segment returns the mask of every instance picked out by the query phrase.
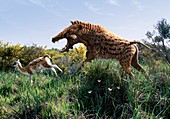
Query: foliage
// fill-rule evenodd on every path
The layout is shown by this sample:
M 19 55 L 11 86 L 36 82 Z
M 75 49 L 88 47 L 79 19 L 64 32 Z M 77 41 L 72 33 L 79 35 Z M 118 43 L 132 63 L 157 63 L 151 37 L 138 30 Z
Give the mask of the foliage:
M 59 79 L 50 74 L 34 74 L 33 77 L 34 82 L 31 84 L 28 77 L 16 72 L 0 72 L 0 118 L 69 118 L 116 118 L 114 119 L 123 118 L 144 118 L 148 119 L 155 118 L 169 118 L 170 113 L 170 70 L 169 66 L 161 62 L 157 62 L 147 61 L 147 65 L 144 66 L 153 82 L 150 82 L 146 80 L 144 75 L 134 69 L 133 72 L 136 78 L 133 81 L 126 77 L 125 73 L 120 70 L 120 65 L 115 60 L 109 60 L 97 59 L 89 63 L 84 64 L 84 67 L 78 72 L 71 75 L 66 73 L 61 74 L 60 81 Z
M 86 50 L 84 46 L 81 46 L 68 52 L 61 54 L 58 50 L 52 49 L 46 49 L 35 45 L 27 47 L 27 46 L 5 44 L 0 41 L 0 65 L 2 66 L 0 70 L 0 118 L 26 118 L 30 119 L 41 118 L 74 118 L 84 119 L 87 118 L 113 118 L 117 119 L 132 118 L 134 119 L 139 118 L 153 119 L 154 118 L 170 118 L 170 67 L 159 59 L 155 60 L 148 60 L 147 57 L 139 57 L 140 62 L 149 75 L 152 82 L 146 80 L 144 75 L 137 71 L 132 69 L 132 71 L 135 77 L 135 80 L 131 80 L 121 69 L 120 65 L 117 61 L 113 60 L 96 59 L 91 62 L 84 63 Z M 24 76 L 18 72 L 10 71 L 1 71 L 12 68 L 12 62 L 19 58 L 24 65 L 25 65 L 31 60 L 48 53 L 52 58 L 53 62 L 63 69 L 64 72 L 60 74 L 60 80 L 50 73 L 48 71 L 40 74 L 34 74 L 33 77 L 34 82 L 31 84 L 28 76 Z M 148 53 L 148 52 L 144 50 L 143 54 L 147 56 L 153 55 Z
M 59 58 L 54 59 L 56 60 L 56 64 L 57 64 L 64 70 L 64 74 L 71 75 L 73 75 L 79 71 L 86 57 L 85 55 L 86 51 L 86 50 L 85 46 L 82 45 L 80 46 L 79 47 L 69 51 L 68 53 L 64 53 L 64 55 Z
M 97 60 L 92 61 L 91 63 L 87 63 L 83 69 L 82 73 L 84 74 L 84 85 L 80 88 L 78 92 L 77 92 L 73 90 L 73 93 L 76 92 L 75 97 L 79 98 L 78 99 L 77 104 L 77 108 L 85 113 L 86 118 L 114 118 L 118 118 L 122 115 L 126 118 L 130 118 L 132 113 L 128 100 L 128 84 L 126 81 L 122 80 L 118 73 L 115 69 L 115 65 L 116 66 L 114 62 L 110 60 L 97 59 Z M 130 114 L 125 113 L 128 115 L 123 115 L 123 112 L 126 108 L 129 113 Z
M 54 77 L 52 77 L 48 75 L 34 75 L 34 83 L 32 86 L 31 84 L 28 77 L 24 76 L 20 74 L 10 73 L 1 72 L 0 79 L 0 85 L 1 83 L 0 90 L 0 118 L 52 118 L 71 117 L 71 112 L 69 112 L 69 109 L 72 104 L 70 103 L 68 99 L 69 99 L 67 92 L 68 89 L 72 87 L 72 83 L 70 83 L 70 77 L 63 77 L 61 81 L 58 80 Z
M 21 46 L 22 54 L 20 58 L 22 62 L 22 64 L 26 65 L 31 61 L 36 58 L 41 57 L 39 56 L 44 56 L 45 54 L 45 47 L 39 46 L 38 46 L 35 44 L 31 45 L 33 46 L 25 46 L 25 44 L 22 48 Z
M 157 49 L 158 52 L 156 53 L 160 56 L 166 61 L 169 63 L 170 63 L 170 43 L 169 45 L 170 41 L 170 24 L 167 23 L 166 19 L 162 19 L 160 22 L 159 20 L 155 27 L 155 30 L 152 32 L 148 31 L 146 34 L 147 38 L 152 41 L 151 45 L 156 49 Z
M 20 44 L 14 45 L 9 44 L 11 43 L 3 43 L 1 40 L 0 42 L 0 70 L 5 70 L 5 71 L 9 70 L 13 68 L 13 65 L 12 64 L 18 59 L 22 60 L 21 61 L 24 66 L 28 64 L 31 61 L 36 58 L 44 55 L 45 53 L 44 47 L 41 47 L 34 44 L 31 46 L 21 46 Z
M 72 50 L 67 53 L 60 53 L 58 50 L 54 49 L 44 49 L 47 47 L 38 46 L 35 44 L 34 44 L 31 46 L 25 46 L 27 45 L 21 46 L 20 44 L 14 45 L 9 44 L 11 43 L 3 43 L 1 40 L 0 43 L 0 70 L 6 70 L 4 71 L 12 70 L 13 68 L 13 63 L 19 58 L 24 67 L 25 66 L 31 61 L 36 58 L 40 57 L 41 56 L 45 56 L 43 55 L 48 54 L 51 56 L 52 60 L 52 62 L 56 64 L 64 70 L 65 74 L 69 74 L 72 75 L 77 72 L 80 68 L 82 64 L 86 57 L 85 56 L 86 50 L 85 46 L 81 46 Z

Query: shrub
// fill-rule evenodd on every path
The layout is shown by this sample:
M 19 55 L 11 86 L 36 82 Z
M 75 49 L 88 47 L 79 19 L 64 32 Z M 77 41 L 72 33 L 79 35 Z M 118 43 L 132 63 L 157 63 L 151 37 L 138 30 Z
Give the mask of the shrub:
M 109 60 L 97 59 L 98 60 L 94 60 L 90 63 L 85 64 L 85 66 L 82 71 L 84 79 L 84 84 L 75 95 L 78 98 L 77 107 L 80 110 L 85 114 L 86 118 L 120 118 L 124 111 L 128 111 L 126 112 L 130 115 L 124 115 L 124 118 L 129 118 L 132 114 L 130 106 L 128 103 L 128 86 L 127 82 L 123 81 L 116 71 L 114 66 L 116 66 L 113 61 Z
M 20 59 L 22 63 L 25 66 L 26 65 L 32 60 L 36 58 L 44 55 L 45 53 L 45 47 L 38 46 L 34 44 L 31 46 L 25 46 L 27 45 L 21 46 L 20 44 L 14 45 L 9 44 L 11 43 L 3 43 L 1 40 L 0 43 L 0 70 L 5 70 L 5 71 L 9 70 L 13 68 L 13 63 L 18 59 Z
M 45 54 L 45 47 L 39 46 L 38 46 L 35 44 L 31 45 L 33 46 L 29 46 L 23 45 L 25 46 L 21 47 L 22 51 L 22 54 L 20 58 L 23 65 L 26 65 L 31 61 L 36 58 L 41 57 L 39 56 L 44 56 Z
M 20 57 L 21 57 L 22 53 L 21 50 L 21 46 L 18 44 L 14 46 L 15 45 L 11 45 L 8 43 L 4 43 L 4 45 L 2 41 L 0 41 L 0 47 L 1 45 L 0 50 L 0 70 L 8 70 L 12 68 L 12 65 L 14 61 L 15 60 Z
M 82 64 L 84 61 L 86 57 L 85 55 L 86 51 L 86 50 L 84 46 L 80 46 L 80 47 L 74 49 L 69 51 L 70 52 L 64 52 L 62 56 L 61 53 L 57 58 L 57 55 L 54 59 L 56 64 L 57 64 L 64 70 L 64 74 L 70 75 L 74 75 L 74 74 L 78 73 L 81 68 Z

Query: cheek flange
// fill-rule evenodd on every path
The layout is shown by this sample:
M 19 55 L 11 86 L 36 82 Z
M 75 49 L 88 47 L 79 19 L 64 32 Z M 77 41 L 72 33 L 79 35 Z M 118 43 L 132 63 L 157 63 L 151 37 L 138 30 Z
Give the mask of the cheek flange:
M 69 37 L 75 40 L 76 38 L 77 40 L 77 36 L 74 34 L 70 35 Z

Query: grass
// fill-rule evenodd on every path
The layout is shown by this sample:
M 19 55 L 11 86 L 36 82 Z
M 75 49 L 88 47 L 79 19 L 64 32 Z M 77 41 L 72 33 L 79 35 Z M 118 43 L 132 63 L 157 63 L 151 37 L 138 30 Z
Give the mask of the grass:
M 56 118 L 61 119 L 74 118 L 72 119 L 81 118 L 121 118 L 123 119 L 128 118 L 139 119 L 143 118 L 150 119 L 159 118 L 163 119 L 170 118 L 170 67 L 162 63 L 156 64 L 149 63 L 143 64 L 145 69 L 148 71 L 153 82 L 147 81 L 143 75 L 139 71 L 133 70 L 135 76 L 135 80 L 133 81 L 126 76 L 124 72 L 122 72 L 120 65 L 116 61 L 110 60 L 106 60 L 98 59 L 86 64 L 81 70 L 76 73 L 72 75 L 67 74 L 60 74 L 60 81 L 58 78 L 54 77 L 52 73 L 48 73 L 34 74 L 33 79 L 34 81 L 32 85 L 30 82 L 29 77 L 23 75 L 17 72 L 0 72 L 0 118 L 4 119 L 13 118 L 25 118 L 29 119 L 36 118 Z

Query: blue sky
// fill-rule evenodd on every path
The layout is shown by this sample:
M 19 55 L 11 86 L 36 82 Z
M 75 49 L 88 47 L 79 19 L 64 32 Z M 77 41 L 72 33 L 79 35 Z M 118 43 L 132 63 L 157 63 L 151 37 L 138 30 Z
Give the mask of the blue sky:
M 3 40 L 3 42 L 10 42 L 13 44 L 32 45 L 33 43 L 39 46 L 46 46 L 49 48 L 56 48 L 60 49 L 65 46 L 66 41 L 64 40 L 54 44 L 51 42 L 51 38 L 59 32 L 64 28 L 70 25 L 70 20 L 79 20 L 92 23 L 101 25 L 105 27 L 114 33 L 120 36 L 130 40 L 139 40 L 147 38 L 145 35 L 148 30 L 152 31 L 154 27 L 153 26 L 164 17 L 169 23 L 170 17 L 169 10 L 170 12 L 170 0 L 0 0 L 0 40 Z

